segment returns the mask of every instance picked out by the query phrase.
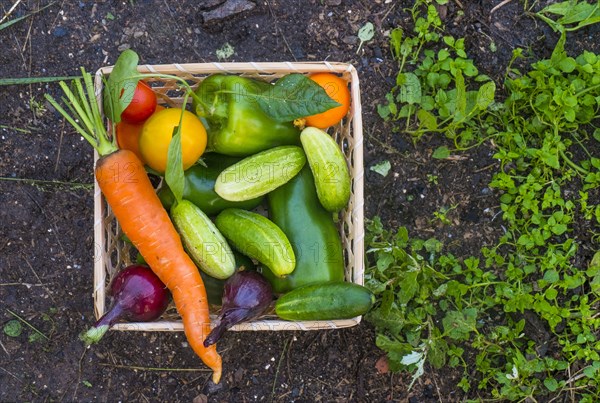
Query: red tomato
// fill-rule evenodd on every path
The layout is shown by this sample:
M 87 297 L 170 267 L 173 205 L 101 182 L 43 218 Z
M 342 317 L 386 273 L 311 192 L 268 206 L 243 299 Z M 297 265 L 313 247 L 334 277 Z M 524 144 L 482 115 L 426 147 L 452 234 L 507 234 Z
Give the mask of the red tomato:
M 121 120 L 116 126 L 116 131 L 117 141 L 119 148 L 129 150 L 135 153 L 141 161 L 144 161 L 141 154 L 139 146 L 139 140 L 145 120 L 139 123 L 129 123 Z M 157 105 L 155 110 L 156 112 L 165 109 L 162 105 Z
M 121 120 L 128 123 L 139 123 L 144 121 L 154 113 L 157 105 L 157 99 L 156 95 L 149 86 L 142 81 L 138 81 L 131 103 L 127 107 L 121 114 Z

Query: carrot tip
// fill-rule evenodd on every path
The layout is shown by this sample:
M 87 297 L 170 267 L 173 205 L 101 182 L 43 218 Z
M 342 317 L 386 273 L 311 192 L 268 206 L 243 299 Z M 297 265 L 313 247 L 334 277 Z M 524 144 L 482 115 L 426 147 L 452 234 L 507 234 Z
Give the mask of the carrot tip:
M 222 370 L 219 368 L 218 370 L 214 370 L 212 378 L 213 383 L 218 384 L 220 381 L 222 373 Z

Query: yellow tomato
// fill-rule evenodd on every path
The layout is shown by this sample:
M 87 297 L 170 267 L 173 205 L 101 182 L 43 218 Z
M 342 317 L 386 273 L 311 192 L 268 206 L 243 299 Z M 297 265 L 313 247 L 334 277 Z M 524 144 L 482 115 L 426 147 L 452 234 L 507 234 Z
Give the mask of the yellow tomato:
M 139 141 L 139 149 L 145 163 L 153 169 L 161 173 L 165 173 L 167 164 L 168 148 L 174 132 L 174 128 L 179 125 L 181 114 L 181 109 L 177 108 L 169 108 L 155 113 L 144 123 Z M 199 158 L 203 153 L 206 147 L 207 139 L 206 131 L 201 121 L 192 113 L 184 110 L 181 127 L 181 142 L 183 166 L 184 170 L 192 166 Z

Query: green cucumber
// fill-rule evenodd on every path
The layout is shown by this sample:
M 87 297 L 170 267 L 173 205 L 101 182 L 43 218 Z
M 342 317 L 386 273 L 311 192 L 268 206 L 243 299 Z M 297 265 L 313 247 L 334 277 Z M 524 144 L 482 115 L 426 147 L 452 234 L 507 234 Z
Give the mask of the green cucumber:
M 349 201 L 350 197 L 351 180 L 345 158 L 341 150 L 335 140 L 325 132 L 315 127 L 307 127 L 301 133 L 300 138 L 308 160 L 309 165 L 314 176 L 317 193 L 320 202 L 327 211 L 333 212 L 337 212 L 346 207 Z
M 240 209 L 225 209 L 215 219 L 216 226 L 229 241 L 233 247 L 243 254 L 257 260 L 271 270 L 277 277 L 284 277 L 294 271 L 296 260 L 292 247 L 287 237 L 280 228 L 267 218 L 259 214 Z
M 237 163 L 228 167 L 220 173 L 215 182 L 215 192 L 225 200 L 238 202 L 252 199 L 266 194 L 284 184 L 294 177 L 306 163 L 306 157 L 301 147 L 295 146 L 278 146 L 245 158 Z
M 365 314 L 371 308 L 375 301 L 375 295 L 367 288 L 353 283 L 335 281 L 337 282 L 316 283 L 303 286 L 289 292 L 280 297 L 277 301 L 275 307 L 276 314 L 282 319 L 294 321 L 305 320 L 324 320 L 347 319 Z
M 236 266 L 233 253 L 226 240 L 206 214 L 199 208 L 192 203 L 186 200 L 182 200 L 174 205 L 170 211 L 174 225 L 180 235 L 185 248 L 188 253 L 196 265 L 207 274 L 218 279 L 225 279 L 234 274 Z

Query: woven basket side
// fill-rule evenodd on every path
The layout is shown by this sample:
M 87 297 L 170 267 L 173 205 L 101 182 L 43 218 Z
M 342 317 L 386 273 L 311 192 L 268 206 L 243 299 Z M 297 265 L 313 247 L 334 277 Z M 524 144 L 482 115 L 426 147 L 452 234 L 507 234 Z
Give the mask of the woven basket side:
M 351 77 L 352 119 L 352 155 L 348 156 L 351 162 L 352 168 L 351 174 L 353 183 L 353 202 L 352 211 L 353 237 L 351 250 L 354 254 L 354 264 L 352 282 L 359 284 L 364 285 L 364 172 L 363 153 L 362 108 L 360 93 L 360 85 L 357 71 L 351 66 L 350 73 Z

